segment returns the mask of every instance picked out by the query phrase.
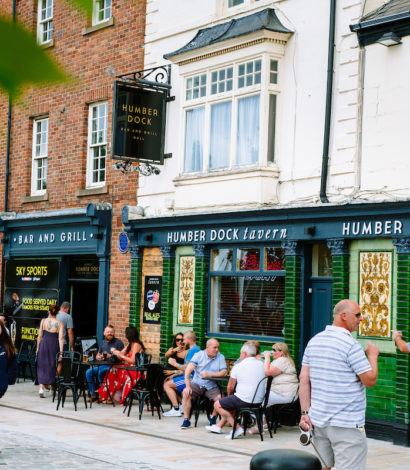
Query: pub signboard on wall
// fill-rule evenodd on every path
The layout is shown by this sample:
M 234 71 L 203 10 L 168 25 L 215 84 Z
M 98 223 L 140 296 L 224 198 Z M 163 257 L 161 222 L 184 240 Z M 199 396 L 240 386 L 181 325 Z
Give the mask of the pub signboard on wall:
M 59 279 L 60 263 L 59 259 L 43 259 L 39 260 L 17 259 L 13 259 L 6 262 L 6 268 L 5 303 L 4 308 L 12 338 L 18 348 L 22 340 L 36 340 L 41 319 L 47 317 L 48 310 L 50 306 L 58 303 L 59 295 Z
M 114 87 L 114 102 L 112 132 L 112 152 L 111 157 L 114 159 L 163 164 L 164 154 L 164 142 L 167 94 L 163 91 L 154 89 L 143 88 L 116 80 Z

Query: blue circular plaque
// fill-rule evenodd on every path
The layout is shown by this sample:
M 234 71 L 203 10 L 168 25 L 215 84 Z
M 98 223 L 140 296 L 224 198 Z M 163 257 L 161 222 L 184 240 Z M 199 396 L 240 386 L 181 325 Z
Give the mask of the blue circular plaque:
M 125 232 L 121 232 L 119 235 L 119 251 L 122 253 L 124 253 L 128 252 L 129 244 L 129 240 L 127 235 Z

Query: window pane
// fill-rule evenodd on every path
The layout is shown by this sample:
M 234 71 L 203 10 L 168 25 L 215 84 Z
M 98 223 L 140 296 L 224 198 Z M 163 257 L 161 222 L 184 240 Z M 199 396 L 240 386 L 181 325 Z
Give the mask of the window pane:
M 203 150 L 204 128 L 205 108 L 203 107 L 189 110 L 186 113 L 185 140 L 184 163 L 184 172 L 192 172 L 201 171 L 203 166 Z
M 272 336 L 281 337 L 284 324 L 284 276 L 255 276 L 212 276 L 211 281 L 211 320 L 210 324 L 212 332 L 223 332 L 253 336 Z
M 332 257 L 330 249 L 328 248 L 326 244 L 318 244 L 314 246 L 312 252 L 312 276 L 327 277 L 332 277 Z
M 270 271 L 285 270 L 285 262 L 284 251 L 282 248 L 268 247 L 270 248 L 265 248 L 265 252 L 264 269 L 266 271 Z
M 231 271 L 232 269 L 233 249 L 213 249 L 211 253 L 211 271 Z
M 238 101 L 237 136 L 236 155 L 236 163 L 239 165 L 255 163 L 258 161 L 259 155 L 259 95 L 243 98 Z
M 245 248 L 243 249 L 237 249 L 237 264 L 236 269 L 242 271 L 254 271 L 260 269 L 260 248 Z
M 210 160 L 209 164 L 211 169 L 228 167 L 230 162 L 231 130 L 232 103 L 229 101 L 227 102 L 219 103 L 211 106 L 210 144 Z
M 228 7 L 233 7 L 241 4 L 244 3 L 244 0 L 229 0 L 228 5 Z
M 278 61 L 274 60 L 271 60 L 270 63 L 270 83 L 273 84 L 277 84 L 278 82 Z
M 275 155 L 275 142 L 276 120 L 276 105 L 277 99 L 276 95 L 272 94 L 269 97 L 269 110 L 268 133 L 268 143 L 267 158 L 268 162 L 273 162 Z

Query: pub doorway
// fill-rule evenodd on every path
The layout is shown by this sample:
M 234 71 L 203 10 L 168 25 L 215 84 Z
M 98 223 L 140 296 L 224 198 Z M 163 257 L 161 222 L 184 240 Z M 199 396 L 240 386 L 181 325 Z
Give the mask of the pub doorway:
M 74 258 L 70 260 L 69 270 L 68 289 L 74 326 L 74 332 L 75 338 L 93 337 L 96 336 L 97 328 L 98 294 L 99 282 L 98 284 L 99 267 L 97 257 L 93 258 Z

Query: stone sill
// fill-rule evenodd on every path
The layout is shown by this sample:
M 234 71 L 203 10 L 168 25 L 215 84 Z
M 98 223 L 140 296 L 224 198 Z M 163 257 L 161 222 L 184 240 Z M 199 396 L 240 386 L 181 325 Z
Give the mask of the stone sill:
M 51 48 L 54 47 L 55 44 L 54 39 L 51 40 L 45 43 L 39 43 L 39 47 L 43 49 Z
M 21 201 L 23 204 L 26 203 L 31 203 L 44 201 L 48 201 L 49 200 L 49 196 L 47 191 L 46 193 L 42 195 L 30 196 L 23 196 Z
M 101 187 L 89 188 L 81 189 L 77 189 L 75 193 L 76 196 L 79 197 L 90 196 L 94 195 L 107 194 L 108 192 L 108 186 L 105 186 Z
M 87 35 L 100 30 L 114 25 L 114 17 L 111 17 L 109 20 L 102 22 L 92 26 L 83 28 L 82 31 L 82 35 Z

